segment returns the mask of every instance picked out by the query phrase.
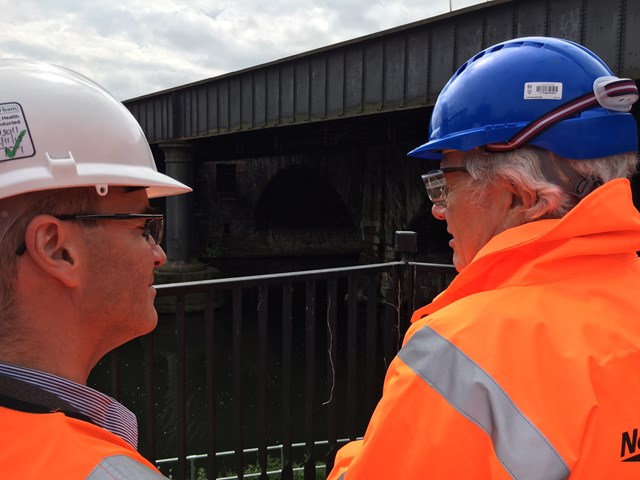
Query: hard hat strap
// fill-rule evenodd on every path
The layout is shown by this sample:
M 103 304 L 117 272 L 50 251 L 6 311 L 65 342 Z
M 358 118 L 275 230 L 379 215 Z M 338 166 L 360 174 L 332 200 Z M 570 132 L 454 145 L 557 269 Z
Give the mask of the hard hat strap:
M 510 151 L 520 148 L 551 127 L 569 117 L 591 108 L 598 104 L 608 108 L 600 93 L 592 92 L 565 103 L 530 123 L 507 141 L 485 145 L 485 149 L 490 152 L 503 152 Z M 607 98 L 618 98 L 628 106 L 627 112 L 638 98 L 638 90 L 633 80 L 627 79 L 618 79 L 614 77 L 607 77 L 613 79 L 603 84 L 599 84 L 600 90 L 605 92 Z
M 557 184 L 567 193 L 573 196 L 578 201 L 603 184 L 602 179 L 591 177 L 586 177 L 573 170 L 568 164 L 566 160 L 560 159 L 552 163 L 551 161 L 542 161 L 540 164 L 542 172 L 546 179 Z

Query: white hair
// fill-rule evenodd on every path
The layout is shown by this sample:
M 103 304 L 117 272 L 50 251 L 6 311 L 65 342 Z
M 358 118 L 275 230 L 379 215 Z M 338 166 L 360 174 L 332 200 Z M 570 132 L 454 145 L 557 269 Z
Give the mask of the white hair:
M 573 208 L 579 199 L 573 194 L 563 189 L 561 185 L 567 179 L 566 170 L 576 173 L 598 185 L 616 178 L 629 178 L 635 173 L 638 156 L 636 152 L 624 153 L 602 158 L 583 160 L 565 159 L 547 150 L 527 145 L 521 149 L 502 153 L 492 153 L 477 149 L 469 151 L 464 158 L 464 164 L 472 180 L 470 187 L 475 198 L 483 200 L 487 186 L 497 186 L 507 189 L 522 199 L 525 210 L 525 217 L 528 222 L 545 218 L 560 218 Z

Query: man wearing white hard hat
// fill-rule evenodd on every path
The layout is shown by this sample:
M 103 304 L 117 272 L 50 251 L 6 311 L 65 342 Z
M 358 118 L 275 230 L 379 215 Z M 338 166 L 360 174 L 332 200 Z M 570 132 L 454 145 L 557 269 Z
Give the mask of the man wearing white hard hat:
M 192 189 L 158 172 L 143 132 L 131 114 L 117 99 L 87 78 L 64 68 L 30 61 L 0 60 L 0 407 L 0 471 L 3 478 L 111 479 L 116 478 L 156 479 L 164 477 L 137 452 L 137 422 L 134 415 L 115 400 L 86 386 L 89 372 L 105 354 L 128 341 L 151 331 L 158 321 L 154 306 L 153 271 L 167 259 L 161 245 L 164 217 L 149 207 L 149 198 L 187 193 Z

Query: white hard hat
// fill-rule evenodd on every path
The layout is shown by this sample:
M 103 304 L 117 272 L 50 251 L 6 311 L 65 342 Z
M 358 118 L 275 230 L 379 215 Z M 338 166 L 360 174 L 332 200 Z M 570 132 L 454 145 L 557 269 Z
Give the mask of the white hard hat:
M 146 186 L 149 198 L 173 195 L 192 191 L 189 187 L 165 175 L 158 172 L 147 141 L 141 128 L 131 113 L 112 95 L 89 79 L 68 69 L 44 63 L 13 59 L 0 61 L 0 199 L 33 191 L 85 186 L 95 186 L 99 194 L 105 195 L 109 186 Z

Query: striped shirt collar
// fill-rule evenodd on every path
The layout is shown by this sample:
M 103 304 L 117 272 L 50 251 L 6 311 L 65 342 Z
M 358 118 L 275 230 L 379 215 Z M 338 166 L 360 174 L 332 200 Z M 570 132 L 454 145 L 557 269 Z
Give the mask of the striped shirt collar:
M 89 387 L 52 374 L 20 366 L 12 365 L 0 362 L 0 374 L 29 383 L 57 396 L 74 407 L 81 413 L 89 417 L 93 423 L 120 437 L 137 449 L 138 437 L 138 429 L 137 420 L 134 414 L 121 404 L 109 396 Z

